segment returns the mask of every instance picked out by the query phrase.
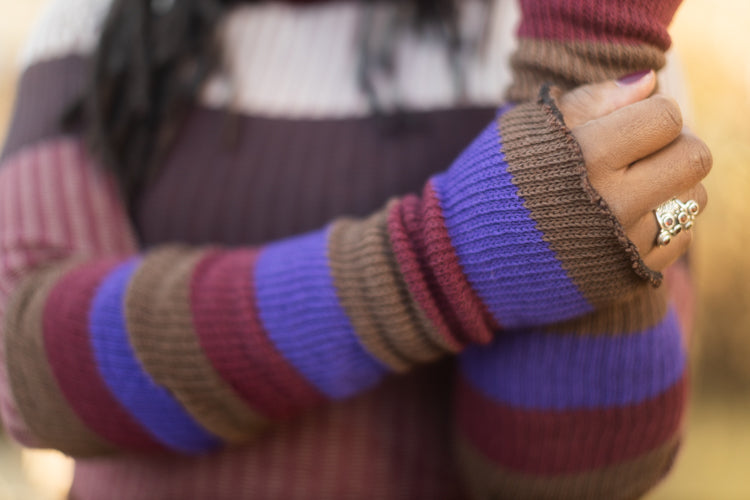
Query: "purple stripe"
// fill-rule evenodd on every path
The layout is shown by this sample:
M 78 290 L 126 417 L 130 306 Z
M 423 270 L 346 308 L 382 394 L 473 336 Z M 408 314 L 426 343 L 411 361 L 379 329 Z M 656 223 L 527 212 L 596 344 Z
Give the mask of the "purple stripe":
M 142 367 L 129 341 L 124 312 L 125 290 L 139 263 L 140 259 L 134 259 L 114 269 L 105 279 L 99 288 L 93 301 L 90 317 L 90 326 L 93 350 L 99 370 L 109 388 L 118 400 L 154 437 L 167 446 L 179 452 L 192 453 L 207 451 L 217 447 L 222 443 L 195 422 L 166 389 L 158 385 Z
M 523 200 L 519 195 L 501 149 L 501 140 L 496 122 L 492 122 L 459 157 L 447 172 L 435 177 L 434 184 L 445 218 L 448 232 L 468 281 L 499 324 L 509 328 L 554 322 L 587 313 L 591 307 L 556 258 L 555 253 L 544 240 Z
M 672 309 L 662 322 L 645 332 L 626 334 L 604 334 L 597 336 L 543 333 L 526 330 L 502 333 L 487 347 L 472 346 L 461 357 L 461 368 L 473 386 L 497 402 L 529 409 L 555 410 L 596 408 L 636 404 L 661 394 L 679 380 L 686 366 L 686 359 L 676 313 Z
M 260 319 L 271 340 L 288 361 L 323 393 L 334 399 L 344 398 L 370 387 L 379 381 L 386 371 L 385 367 L 366 352 L 356 336 L 353 328 L 338 299 L 327 257 L 328 229 L 271 244 L 262 250 L 255 269 L 255 275 Z

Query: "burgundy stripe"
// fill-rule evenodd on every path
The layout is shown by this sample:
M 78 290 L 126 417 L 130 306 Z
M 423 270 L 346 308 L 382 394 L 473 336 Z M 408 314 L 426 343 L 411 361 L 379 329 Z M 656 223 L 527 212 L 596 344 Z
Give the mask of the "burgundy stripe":
M 520 37 L 569 41 L 592 40 L 627 44 L 646 43 L 666 51 L 672 43 L 666 29 L 682 0 L 666 0 L 662 1 L 642 0 L 623 2 L 602 2 L 595 0 L 522 0 L 520 3 L 522 11 L 522 21 L 517 29 Z
M 458 352 L 462 346 L 461 341 L 453 335 L 452 331 L 445 319 L 428 283 L 428 276 L 432 275 L 431 271 L 423 257 L 425 249 L 415 247 L 419 239 L 419 230 L 422 226 L 421 213 L 422 203 L 416 196 L 410 195 L 403 198 L 400 203 L 395 204 L 388 215 L 387 226 L 394 255 L 408 288 L 409 292 L 440 335 L 446 340 L 446 344 L 452 352 Z
M 3 216 L 1 222 L 4 229 L 0 234 L 0 242 L 4 253 L 2 257 L 2 275 L 4 287 L 10 294 L 17 284 L 19 278 L 17 270 L 25 268 L 19 261 L 21 256 L 18 250 L 12 249 L 16 240 L 24 236 L 23 229 L 23 209 L 19 206 L 20 202 L 16 198 L 21 191 L 20 170 L 25 167 L 26 155 L 22 155 L 3 165 L 4 169 L 0 171 L 2 182 L 0 186 L 0 204 Z M 11 232 L 6 229 L 16 227 L 16 231 Z
M 418 113 L 404 112 L 402 119 L 409 124 L 402 132 L 389 134 L 387 117 L 315 120 L 266 118 L 242 115 L 236 117 L 236 142 L 228 141 L 228 114 L 198 107 L 189 117 L 159 176 L 139 201 L 135 219 L 146 246 L 177 241 L 194 244 L 258 244 L 320 228 L 339 215 L 365 216 L 383 207 L 390 197 L 419 192 L 430 175 L 442 171 L 494 114 L 494 110 L 482 108 Z M 307 188 L 302 196 L 301 185 Z
M 72 156 L 71 160 L 75 161 L 80 167 L 82 188 L 82 196 L 75 200 L 84 220 L 82 222 L 85 226 L 89 238 L 95 249 L 101 252 L 106 246 L 103 236 L 101 224 L 98 218 L 104 215 L 96 210 L 100 207 L 95 207 L 93 197 L 99 193 L 91 187 L 102 188 L 94 177 L 100 173 L 96 171 L 96 166 L 92 164 L 83 144 L 79 142 L 72 147 Z
M 44 310 L 44 339 L 48 360 L 62 392 L 71 406 L 84 423 L 93 430 L 113 443 L 131 450 L 150 451 L 164 450 L 161 446 L 150 437 L 110 393 L 99 373 L 89 340 L 88 315 L 90 305 L 99 283 L 120 261 L 108 259 L 82 266 L 66 274 L 51 291 Z
M 51 154 L 55 155 L 54 163 L 57 168 L 51 168 L 49 172 L 41 172 L 40 175 L 48 175 L 52 176 L 59 190 L 54 199 L 59 203 L 58 214 L 57 221 L 62 227 L 64 241 L 72 246 L 73 242 L 80 244 L 89 242 L 77 242 L 75 237 L 72 220 L 76 217 L 78 212 L 71 206 L 71 196 L 74 203 L 78 196 L 77 192 L 70 194 L 66 186 L 67 182 L 75 183 L 80 174 L 76 168 L 71 169 L 67 168 L 65 161 L 66 145 L 62 142 L 50 148 Z
M 437 195 L 431 181 L 424 188 L 422 200 L 422 234 L 415 228 L 408 229 L 419 246 L 419 252 L 426 257 L 427 266 L 436 273 L 429 277 L 431 290 L 435 290 L 438 307 L 446 317 L 451 330 L 457 334 L 462 342 L 471 343 L 488 343 L 492 338 L 494 329 L 498 328 L 490 316 L 486 308 L 469 284 L 460 266 L 456 252 L 451 243 Z
M 503 467 L 532 474 L 556 474 L 581 472 L 593 468 L 611 465 L 633 459 L 663 444 L 674 436 L 680 427 L 687 396 L 687 379 L 685 375 L 676 384 L 658 397 L 632 406 L 564 411 L 549 411 L 518 408 L 492 402 L 475 390 L 465 378 L 461 377 L 458 382 L 458 425 L 468 440 L 488 457 Z
M 22 182 L 24 191 L 28 190 L 30 199 L 35 205 L 35 210 L 28 210 L 30 226 L 33 227 L 33 241 L 40 242 L 46 240 L 48 233 L 48 227 L 49 223 L 42 207 L 44 202 L 49 201 L 52 193 L 44 193 L 42 190 L 42 184 L 41 179 L 47 174 L 41 171 L 42 167 L 43 161 L 38 161 L 33 163 L 35 168 L 31 169 L 29 165 L 21 175 L 26 177 Z M 42 154 L 37 150 L 36 155 Z
M 290 417 L 301 409 L 323 401 L 323 396 L 310 384 L 283 358 L 270 341 L 259 320 L 254 287 L 252 281 L 253 271 L 259 252 L 254 250 L 236 250 L 229 252 L 214 252 L 208 255 L 197 264 L 191 285 L 191 306 L 193 311 L 195 327 L 202 347 L 216 370 L 254 409 L 271 418 Z

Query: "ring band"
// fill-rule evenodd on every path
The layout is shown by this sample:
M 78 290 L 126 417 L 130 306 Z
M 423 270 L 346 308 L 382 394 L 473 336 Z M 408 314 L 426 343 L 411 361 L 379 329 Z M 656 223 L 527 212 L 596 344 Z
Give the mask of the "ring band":
M 695 218 L 700 213 L 700 205 L 692 199 L 684 203 L 674 197 L 660 205 L 654 210 L 657 221 L 660 227 L 660 231 L 657 237 L 657 244 L 660 246 L 665 246 L 669 244 L 672 238 L 678 234 L 684 229 L 689 229 L 693 227 Z

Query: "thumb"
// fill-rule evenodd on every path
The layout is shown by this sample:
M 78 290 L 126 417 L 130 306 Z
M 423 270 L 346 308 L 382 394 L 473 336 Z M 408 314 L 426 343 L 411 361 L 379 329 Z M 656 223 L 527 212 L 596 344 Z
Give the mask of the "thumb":
M 611 80 L 599 83 L 583 85 L 561 95 L 558 100 L 558 105 L 568 127 L 572 129 L 589 121 L 600 118 L 617 110 L 646 98 L 654 91 L 656 84 L 656 76 L 652 69 L 628 75 L 617 80 Z

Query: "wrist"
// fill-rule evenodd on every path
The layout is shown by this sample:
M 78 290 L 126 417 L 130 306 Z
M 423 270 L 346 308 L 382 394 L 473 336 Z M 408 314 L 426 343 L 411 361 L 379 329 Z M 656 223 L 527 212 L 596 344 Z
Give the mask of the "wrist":
M 449 170 L 434 179 L 433 183 L 445 220 L 446 229 L 466 279 L 495 322 L 506 328 L 551 323 L 579 316 L 626 296 L 649 283 L 659 285 L 662 276 L 644 265 L 634 244 L 628 240 L 623 229 L 604 201 L 589 183 L 581 150 L 545 87 L 537 101 L 502 110 L 497 123 L 487 128 Z

